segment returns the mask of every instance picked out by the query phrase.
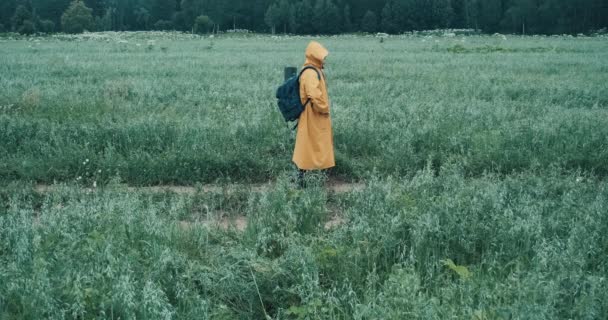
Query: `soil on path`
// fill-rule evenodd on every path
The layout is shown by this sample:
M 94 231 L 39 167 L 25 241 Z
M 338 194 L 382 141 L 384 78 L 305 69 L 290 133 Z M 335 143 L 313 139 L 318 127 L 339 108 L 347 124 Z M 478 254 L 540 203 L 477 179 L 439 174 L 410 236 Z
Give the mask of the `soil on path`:
M 208 184 L 196 187 L 168 185 L 141 187 L 127 187 L 126 189 L 131 192 L 158 193 L 172 193 L 186 195 L 194 195 L 198 193 L 222 193 L 227 191 L 245 188 L 254 192 L 263 192 L 268 190 L 273 186 L 273 182 L 259 184 L 242 184 L 226 185 Z M 201 225 L 212 228 L 217 228 L 225 230 L 234 229 L 241 232 L 246 229 L 248 221 L 247 217 L 243 215 L 232 215 L 226 214 L 215 218 L 207 219 L 200 221 L 179 221 L 179 227 L 184 230 L 189 230 L 193 228 L 197 225 Z M 358 182 L 359 183 L 348 182 L 336 179 L 329 179 L 326 184 L 327 191 L 337 194 L 342 194 L 364 190 L 365 184 Z M 346 219 L 338 212 L 334 210 L 330 210 L 330 218 L 324 225 L 324 229 L 329 230 L 335 228 L 345 223 Z M 35 191 L 41 193 L 48 193 L 56 190 L 57 186 L 39 184 L 35 186 Z M 96 188 L 84 188 L 90 192 L 94 192 Z
M 126 188 L 128 191 L 137 192 L 162 193 L 172 193 L 189 195 L 201 192 L 206 193 L 222 193 L 226 191 L 235 190 L 239 188 L 245 188 L 254 192 L 261 192 L 269 190 L 273 186 L 274 182 L 267 182 L 269 183 L 247 184 L 219 185 L 220 184 L 206 184 L 198 187 L 188 186 L 163 185 L 157 186 L 135 187 L 130 186 Z M 348 182 L 335 179 L 331 179 L 325 184 L 328 191 L 338 194 L 348 193 L 364 189 L 365 185 L 359 182 Z M 35 192 L 44 193 L 52 192 L 58 187 L 51 185 L 39 184 L 35 186 Z M 87 186 L 86 191 L 94 191 L 96 188 L 88 187 Z

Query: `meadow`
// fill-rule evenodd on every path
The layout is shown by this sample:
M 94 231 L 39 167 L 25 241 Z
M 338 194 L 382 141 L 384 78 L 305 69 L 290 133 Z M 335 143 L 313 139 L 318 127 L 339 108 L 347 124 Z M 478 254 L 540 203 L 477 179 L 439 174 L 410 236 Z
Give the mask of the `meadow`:
M 200 36 L 157 32 L 108 33 L 26 38 L 9 35 L 0 36 L 0 319 L 568 319 L 605 319 L 608 314 L 608 84 L 608 37 L 546 37 L 433 35 L 304 37 L 241 35 Z M 286 66 L 301 66 L 306 44 L 314 38 L 330 50 L 327 70 L 337 162 L 329 181 L 359 182 L 365 187 L 339 192 L 325 187 L 323 177 L 312 176 L 309 189 L 299 190 L 292 183 L 293 168 L 290 162 L 294 136 L 277 111 L 274 94 Z M 141 186 L 188 185 L 194 192 L 151 192 Z
M 271 38 L 159 39 L 145 34 L 132 38 L 117 36 L 85 41 L 57 41 L 52 38 L 30 41 L 6 41 L 1 43 L 0 82 L 0 114 L 0 178 L 4 180 L 34 180 L 47 183 L 75 180 L 79 175 L 104 181 L 117 176 L 133 184 L 192 184 L 226 179 L 264 182 L 291 167 L 292 136 L 276 110 L 274 91 L 282 80 L 283 67 L 302 65 L 304 48 L 310 39 L 283 37 Z M 477 176 L 487 171 L 509 173 L 552 166 L 568 170 L 581 169 L 604 176 L 608 173 L 607 123 L 608 85 L 606 38 L 524 38 L 480 37 L 454 38 L 391 38 L 381 44 L 376 38 L 336 37 L 322 41 L 331 51 L 327 70 L 333 102 L 338 175 L 361 179 L 371 172 L 402 175 L 420 170 L 430 161 L 436 169 L 449 162 L 459 162 L 468 175 Z M 500 47 L 512 52 L 499 52 Z

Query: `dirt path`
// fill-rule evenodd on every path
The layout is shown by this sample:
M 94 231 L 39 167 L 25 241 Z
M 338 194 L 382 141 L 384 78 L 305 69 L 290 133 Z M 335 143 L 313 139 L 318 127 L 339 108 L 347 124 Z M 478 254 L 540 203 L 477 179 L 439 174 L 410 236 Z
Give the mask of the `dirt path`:
M 241 184 L 227 185 L 207 184 L 199 187 L 181 186 L 167 185 L 143 187 L 127 187 L 127 190 L 133 192 L 160 193 L 171 193 L 191 195 L 201 192 L 206 193 L 221 193 L 232 190 L 236 190 L 240 188 L 244 188 L 253 192 L 261 192 L 269 190 L 274 183 L 270 182 L 269 183 L 259 184 Z M 327 182 L 326 187 L 329 191 L 338 194 L 346 193 L 363 190 L 366 186 L 362 183 L 353 183 L 336 180 L 331 180 Z M 47 193 L 55 191 L 57 187 L 53 185 L 38 184 L 34 188 L 36 192 L 43 193 Z M 89 191 L 94 191 L 96 188 L 86 187 L 82 189 Z
M 173 193 L 187 195 L 194 195 L 201 192 L 206 193 L 223 193 L 241 189 L 249 190 L 252 192 L 263 192 L 268 190 L 275 184 L 272 182 L 261 184 L 244 184 L 224 185 L 208 184 L 197 187 L 164 185 L 162 186 L 138 187 L 127 187 L 126 189 L 131 192 L 158 193 Z M 197 221 L 179 221 L 179 227 L 183 230 L 190 230 L 198 226 L 227 230 L 234 229 L 241 232 L 247 228 L 248 218 L 243 215 L 228 215 Z M 365 183 L 355 183 L 347 182 L 335 179 L 330 179 L 326 184 L 327 191 L 337 194 L 341 194 L 363 190 L 365 187 Z M 330 218 L 324 225 L 325 230 L 330 230 L 348 222 L 338 211 L 330 210 Z M 56 191 L 58 187 L 54 185 L 37 184 L 34 188 L 37 193 L 48 193 Z M 96 188 L 89 187 L 84 189 L 90 192 L 94 192 Z

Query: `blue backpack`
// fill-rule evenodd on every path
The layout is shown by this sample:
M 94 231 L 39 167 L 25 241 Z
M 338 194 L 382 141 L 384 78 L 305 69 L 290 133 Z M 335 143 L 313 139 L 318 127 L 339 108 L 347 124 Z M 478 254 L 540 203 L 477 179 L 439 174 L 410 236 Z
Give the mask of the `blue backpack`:
M 308 103 L 311 103 L 309 98 L 303 106 L 301 102 L 300 91 L 300 78 L 303 72 L 309 69 L 313 69 L 317 74 L 320 81 L 321 77 L 318 70 L 311 66 L 307 66 L 302 69 L 298 75 L 292 77 L 285 81 L 285 83 L 278 88 L 276 95 L 278 102 L 279 109 L 286 122 L 294 121 L 298 119 Z

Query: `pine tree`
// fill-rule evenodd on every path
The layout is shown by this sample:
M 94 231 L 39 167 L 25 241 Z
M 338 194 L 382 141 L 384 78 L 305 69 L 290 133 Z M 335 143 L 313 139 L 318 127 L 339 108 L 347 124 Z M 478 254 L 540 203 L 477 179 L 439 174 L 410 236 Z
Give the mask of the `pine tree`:
M 327 9 L 326 0 L 316 0 L 312 16 L 313 26 L 314 31 L 319 34 L 323 34 L 327 32 L 328 28 L 327 23 Z
M 85 5 L 93 10 L 92 11 L 93 16 L 100 16 L 105 12 L 104 8 L 105 4 L 105 0 L 84 0 Z
M 397 31 L 397 27 L 395 19 L 393 10 L 393 6 L 394 0 L 389 0 L 385 5 L 381 12 L 381 27 L 382 31 L 389 33 L 396 33 Z
M 515 0 L 505 13 L 502 22 L 502 27 L 511 32 L 525 34 L 527 30 L 539 31 L 532 25 L 537 19 L 537 9 L 534 3 L 529 0 Z
M 107 31 L 112 30 L 113 24 L 112 17 L 113 19 L 113 8 L 109 8 L 105 11 L 104 15 L 95 19 L 96 30 L 103 31 Z
M 150 13 L 154 21 L 163 20 L 170 20 L 173 16 L 175 9 L 175 0 L 152 0 L 150 9 Z
M 479 19 L 480 27 L 486 32 L 492 33 L 500 31 L 500 21 L 501 23 L 503 13 L 502 8 L 502 4 L 501 0 L 483 0 L 479 2 Z
M 383 31 L 390 33 L 398 33 L 404 31 L 408 29 L 408 17 L 406 8 L 406 4 L 404 0 L 389 0 L 386 4 L 381 13 L 381 27 Z
M 480 1 L 482 0 L 464 0 L 465 2 L 464 6 L 466 25 L 467 28 L 472 28 L 476 30 L 480 29 Z
M 466 27 L 465 4 L 465 0 L 452 0 L 451 3 L 453 15 L 453 17 L 451 25 L 455 28 L 464 28 Z
M 140 7 L 135 10 L 136 21 L 137 25 L 139 28 L 138 29 L 148 30 L 150 26 L 151 16 L 149 12 L 146 8 L 142 7 Z
M 564 22 L 564 12 L 560 5 L 559 0 L 545 0 L 539 8 L 538 11 L 538 16 L 539 22 L 543 27 L 542 32 L 547 33 L 564 33 L 568 32 L 567 27 Z
M 23 34 L 31 34 L 36 32 L 35 22 L 35 18 L 31 11 L 27 7 L 23 5 L 19 5 L 16 9 L 14 14 L 11 20 L 12 24 L 13 31 Z
M 276 25 L 280 22 L 279 20 L 279 16 L 280 14 L 278 6 L 276 4 L 272 4 L 272 5 L 268 7 L 267 11 L 266 11 L 264 20 L 267 26 L 271 28 L 272 35 L 276 33 Z
M 138 0 L 82 0 L 86 7 L 91 9 L 98 30 L 149 30 L 154 25 L 159 29 L 176 29 L 186 31 L 192 30 L 196 17 L 204 14 L 225 28 L 245 28 L 257 31 L 271 30 L 276 31 L 307 34 L 319 33 L 330 34 L 360 30 L 364 25 L 367 30 L 381 30 L 391 33 L 397 33 L 409 30 L 452 27 L 480 29 L 487 33 L 500 32 L 535 34 L 533 33 L 579 33 L 608 27 L 608 6 L 605 0 L 384 0 L 377 1 L 359 0 Z M 0 23 L 7 29 L 24 32 L 47 31 L 60 28 L 62 15 L 70 5 L 71 0 L 0 0 Z M 26 16 L 23 7 L 32 16 L 26 19 L 20 18 Z M 19 4 L 23 6 L 16 15 Z
M 361 29 L 365 32 L 367 32 L 372 33 L 377 31 L 377 17 L 375 13 L 371 11 L 367 11 L 363 17 L 361 23 Z
M 11 19 L 15 12 L 17 5 L 16 0 L 3 0 L 1 1 L 0 2 L 0 21 L 4 26 L 4 31 L 6 31 L 11 28 Z
M 11 19 L 13 30 L 17 30 L 18 28 L 22 26 L 25 21 L 31 21 L 33 20 L 33 16 L 31 12 L 27 7 L 23 5 L 19 5 L 16 9 Z
M 422 30 L 427 28 L 427 17 L 428 13 L 426 7 L 428 4 L 428 0 L 400 0 L 399 4 L 401 8 L 401 13 L 400 13 L 403 29 L 404 30 Z
M 313 27 L 313 8 L 310 0 L 305 0 L 296 4 L 295 14 L 295 18 L 298 32 L 304 34 L 313 34 L 315 31 Z
M 252 21 L 253 25 L 252 29 L 256 31 L 261 32 L 267 31 L 267 27 L 264 18 L 268 7 L 270 6 L 271 0 L 253 0 L 253 3 L 250 8 L 250 13 L 252 16 Z
M 432 27 L 436 29 L 443 28 L 449 28 L 453 17 L 453 11 L 450 0 L 433 0 L 432 5 Z
M 295 35 L 298 31 L 298 24 L 296 18 L 296 5 L 292 4 L 290 4 L 289 9 L 288 20 L 289 32 Z
M 282 26 L 283 32 L 283 33 L 287 34 L 287 29 L 289 22 L 290 9 L 290 5 L 288 0 L 280 0 L 278 7 L 278 24 Z
M 347 4 L 346 4 L 343 11 L 344 11 L 343 15 L 344 23 L 344 32 L 352 32 L 354 31 L 353 24 L 351 17 L 351 10 L 349 5 Z
M 200 1 L 196 0 L 183 0 L 180 2 L 182 25 L 180 29 L 187 30 L 193 26 L 196 18 L 202 13 L 202 8 L 200 8 Z
M 32 0 L 31 3 L 32 8 L 35 9 L 36 14 L 42 19 L 47 19 L 53 21 L 56 25 L 60 25 L 60 19 L 65 10 L 70 6 L 71 0 Z
M 343 31 L 342 16 L 338 7 L 334 4 L 332 0 L 326 0 L 326 9 L 325 7 L 326 12 L 325 17 L 326 20 L 325 25 L 326 29 L 326 33 L 333 34 L 337 34 Z

